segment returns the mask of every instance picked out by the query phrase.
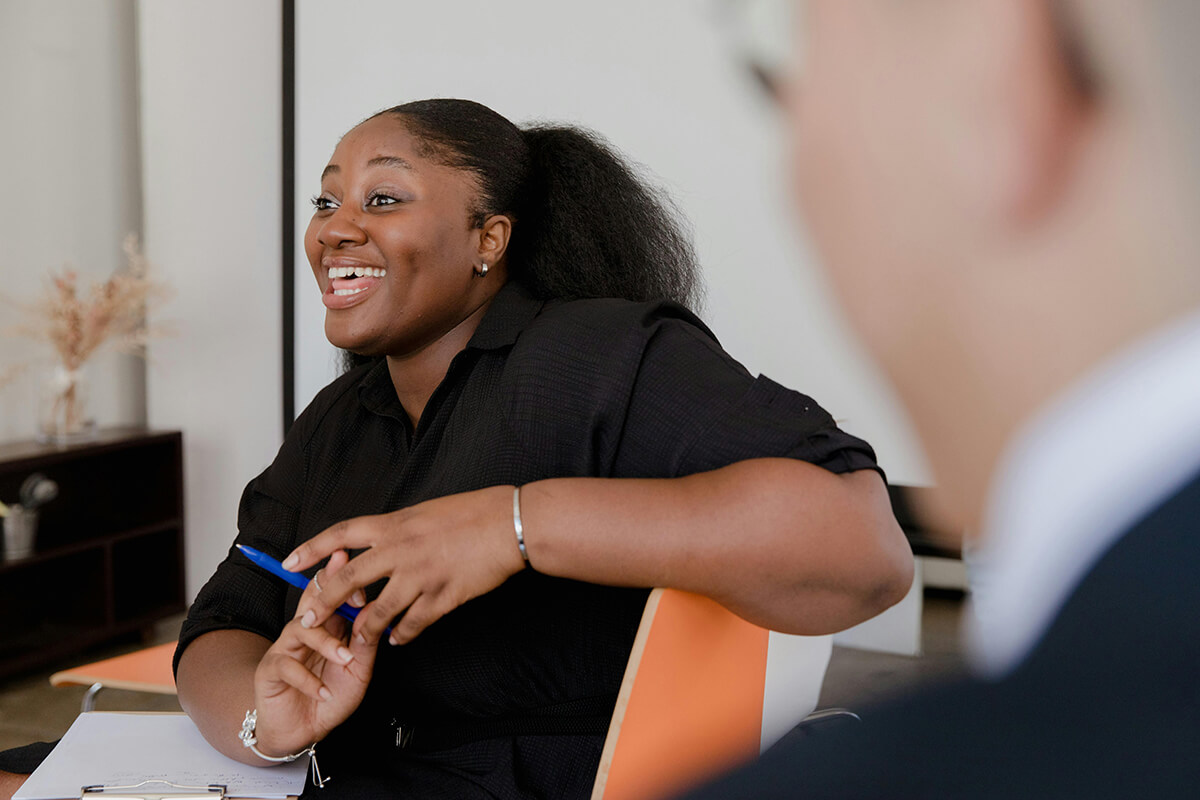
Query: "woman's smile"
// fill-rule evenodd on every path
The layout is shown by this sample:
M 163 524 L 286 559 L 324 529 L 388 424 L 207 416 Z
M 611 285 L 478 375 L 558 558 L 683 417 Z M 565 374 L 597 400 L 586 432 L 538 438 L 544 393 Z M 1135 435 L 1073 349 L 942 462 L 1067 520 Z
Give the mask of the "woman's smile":
M 326 271 L 327 278 L 323 285 L 322 303 L 330 310 L 343 310 L 361 303 L 376 289 L 381 286 L 387 274 L 387 269 L 366 264 L 356 259 L 341 257 L 331 257 L 322 260 L 321 265 Z

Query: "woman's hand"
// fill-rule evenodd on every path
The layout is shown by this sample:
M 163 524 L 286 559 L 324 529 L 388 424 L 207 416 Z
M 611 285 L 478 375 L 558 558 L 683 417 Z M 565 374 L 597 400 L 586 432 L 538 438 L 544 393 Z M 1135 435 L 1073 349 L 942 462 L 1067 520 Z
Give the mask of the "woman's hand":
M 398 615 L 389 640 L 394 644 L 407 643 L 442 616 L 471 599 L 494 589 L 525 566 L 514 535 L 512 508 L 513 486 L 498 486 L 435 499 L 387 514 L 359 517 L 338 523 L 297 548 L 283 563 L 288 570 L 303 570 L 338 550 L 367 548 L 328 578 L 322 577 L 322 591 L 312 599 L 313 625 L 324 625 L 338 606 L 358 591 L 381 579 L 388 580 L 380 595 L 363 609 L 354 625 L 354 635 L 372 646 Z
M 376 648 L 360 638 L 347 637 L 349 624 L 339 616 L 330 616 L 321 624 L 312 623 L 316 601 L 333 577 L 346 567 L 348 556 L 343 550 L 335 550 L 330 555 L 328 564 L 318 572 L 318 580 L 311 582 L 301 597 L 295 618 L 288 624 L 260 661 L 254 679 L 258 749 L 267 755 L 280 756 L 296 752 L 323 738 L 353 712 L 361 702 L 372 674 Z

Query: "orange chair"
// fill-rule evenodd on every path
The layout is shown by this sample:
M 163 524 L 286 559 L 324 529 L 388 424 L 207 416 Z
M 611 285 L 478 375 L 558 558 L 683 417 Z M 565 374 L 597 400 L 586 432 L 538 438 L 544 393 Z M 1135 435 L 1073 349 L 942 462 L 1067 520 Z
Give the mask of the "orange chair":
M 789 636 L 752 625 L 708 598 L 676 590 L 655 589 L 650 593 L 630 656 L 602 754 L 592 800 L 654 800 L 671 796 L 753 757 L 809 715 L 815 706 L 831 651 L 831 636 Z M 171 666 L 175 643 L 169 643 L 57 673 L 49 679 L 53 685 L 90 685 L 82 710 L 91 711 L 96 693 L 106 687 L 169 694 L 176 692 Z M 837 709 L 810 715 L 849 714 Z
M 671 796 L 753 757 L 806 717 L 815 706 L 832 647 L 830 636 L 802 637 L 774 633 L 745 621 L 710 599 L 677 590 L 656 589 L 651 593 L 636 637 L 608 733 L 591 800 L 651 800 Z
M 49 678 L 52 686 L 77 685 L 86 685 L 90 687 L 84 697 L 81 710 L 85 712 L 93 710 L 95 697 L 104 687 L 162 694 L 176 694 L 172 663 L 176 642 L 171 642 L 55 673 Z

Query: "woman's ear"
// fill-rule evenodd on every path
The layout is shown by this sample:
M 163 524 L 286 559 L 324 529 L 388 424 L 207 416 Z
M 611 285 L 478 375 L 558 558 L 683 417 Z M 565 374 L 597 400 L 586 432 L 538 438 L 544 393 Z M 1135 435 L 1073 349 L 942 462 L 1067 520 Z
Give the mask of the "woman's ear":
M 1063 195 L 1072 177 L 1071 165 L 1085 138 L 1090 101 L 1071 69 L 1075 68 L 1051 4 L 1043 0 L 985 0 L 975 5 L 987 9 L 987 25 L 980 25 L 972 45 L 978 49 L 968 68 L 981 71 L 964 84 L 985 90 L 974 98 L 959 96 L 964 125 L 959 164 L 960 177 L 970 185 L 965 190 L 977 198 L 980 212 L 991 219 L 989 224 L 1003 226 L 1036 225 Z
M 512 225 L 510 218 L 503 215 L 493 215 L 485 220 L 479 231 L 477 254 L 480 261 L 493 266 L 499 263 L 505 254 L 511 233 Z

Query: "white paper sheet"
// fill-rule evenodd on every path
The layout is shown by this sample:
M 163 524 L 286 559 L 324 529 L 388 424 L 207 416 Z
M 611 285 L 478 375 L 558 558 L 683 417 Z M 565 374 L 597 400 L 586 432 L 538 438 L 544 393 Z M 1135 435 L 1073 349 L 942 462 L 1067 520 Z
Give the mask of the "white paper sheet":
M 78 798 L 83 785 L 129 785 L 152 779 L 192 786 L 225 785 L 227 797 L 279 798 L 300 794 L 304 787 L 309 758 L 305 756 L 292 763 L 273 767 L 252 767 L 230 759 L 210 747 L 187 715 L 91 712 L 81 714 L 51 754 L 16 793 L 12 800 L 60 800 L 64 798 Z

